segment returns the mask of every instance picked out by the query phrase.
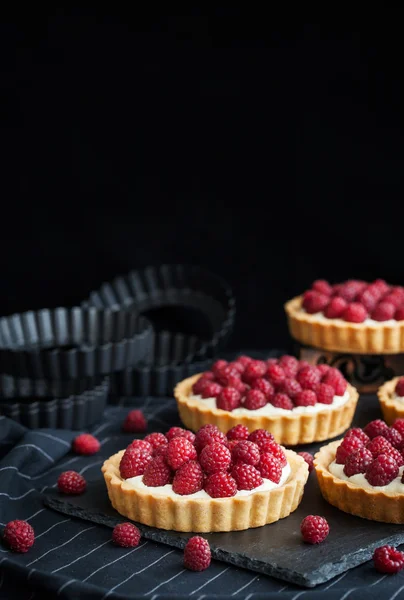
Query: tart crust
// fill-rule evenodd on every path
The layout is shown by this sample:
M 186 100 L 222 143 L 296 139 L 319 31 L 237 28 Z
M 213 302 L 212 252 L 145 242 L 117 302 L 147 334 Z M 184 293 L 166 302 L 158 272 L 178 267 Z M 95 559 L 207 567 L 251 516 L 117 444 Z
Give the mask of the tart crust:
M 339 435 L 349 428 L 352 421 L 359 395 L 356 389 L 348 383 L 349 399 L 343 405 L 333 408 L 313 413 L 303 413 L 283 415 L 236 415 L 231 412 L 205 406 L 202 401 L 190 401 L 189 397 L 192 393 L 192 386 L 202 375 L 198 374 L 179 382 L 173 391 L 176 399 L 181 420 L 186 428 L 196 431 L 206 424 L 214 424 L 225 433 L 236 424 L 243 424 L 251 431 L 262 428 L 270 431 L 278 443 L 290 446 L 327 440 Z
M 404 494 L 383 492 L 376 489 L 363 488 L 333 475 L 328 469 L 329 465 L 335 458 L 336 450 L 342 439 L 322 447 L 319 452 L 315 455 L 314 464 L 320 489 L 324 499 L 332 505 L 347 513 L 367 519 L 380 522 L 402 524 L 404 523 Z
M 395 391 L 396 384 L 401 377 L 397 377 L 385 383 L 379 388 L 377 393 L 383 417 L 387 424 L 390 425 L 398 418 L 404 418 L 404 403 L 402 403 L 393 398 Z
M 185 532 L 223 532 L 249 529 L 272 523 L 286 517 L 296 509 L 301 501 L 308 476 L 308 468 L 304 459 L 289 449 L 285 451 L 291 470 L 288 480 L 280 487 L 266 491 L 253 493 L 247 496 L 224 498 L 193 498 L 186 496 L 166 497 L 153 495 L 152 490 L 133 488 L 120 477 L 119 466 L 124 451 L 119 452 L 105 461 L 102 468 L 110 500 L 114 508 L 122 515 L 136 522 L 166 530 Z
M 391 354 L 404 352 L 404 321 L 397 321 L 393 324 L 385 324 L 381 322 L 377 324 L 352 323 L 337 319 L 326 319 L 319 321 L 316 317 L 301 310 L 302 302 L 302 296 L 298 296 L 287 302 L 284 306 L 286 313 L 290 332 L 293 338 L 304 344 L 327 350 L 341 352 L 355 352 L 361 354 Z

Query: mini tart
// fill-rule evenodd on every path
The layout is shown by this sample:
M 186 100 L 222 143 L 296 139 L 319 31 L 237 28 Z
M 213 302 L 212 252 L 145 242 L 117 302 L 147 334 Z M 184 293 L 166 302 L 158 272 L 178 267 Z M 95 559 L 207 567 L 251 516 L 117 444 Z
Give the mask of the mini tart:
M 174 393 L 177 403 L 180 417 L 186 428 L 196 431 L 204 425 L 209 423 L 217 426 L 224 433 L 237 424 L 241 424 L 247 426 L 250 432 L 261 428 L 271 431 L 276 441 L 280 444 L 289 446 L 327 440 L 337 436 L 344 432 L 351 424 L 359 396 L 357 390 L 348 383 L 349 399 L 343 405 L 333 408 L 326 408 L 320 412 L 301 414 L 292 413 L 285 415 L 236 415 L 231 412 L 205 406 L 203 400 L 197 401 L 190 398 L 193 384 L 200 378 L 202 374 L 197 374 L 180 382 L 175 388 Z
M 383 417 L 387 424 L 390 425 L 398 418 L 404 418 L 404 404 L 394 398 L 396 386 L 401 377 L 397 377 L 383 384 L 379 389 L 377 393 Z
M 336 452 L 341 440 L 323 446 L 315 456 L 314 464 L 320 489 L 324 499 L 332 505 L 344 512 L 367 519 L 380 522 L 402 524 L 404 523 L 404 494 L 394 493 L 389 493 L 375 489 L 363 488 L 348 481 L 337 478 L 328 470 L 335 457 Z
M 258 527 L 275 522 L 288 516 L 297 508 L 302 498 L 305 484 L 308 477 L 308 467 L 304 459 L 292 451 L 284 450 L 291 469 L 289 477 L 284 485 L 268 491 L 254 492 L 247 496 L 220 498 L 194 498 L 178 495 L 168 497 L 153 495 L 153 488 L 141 489 L 132 487 L 120 477 L 119 465 L 124 451 L 119 452 L 105 461 L 102 468 L 111 504 L 123 516 L 145 525 L 161 529 L 185 532 L 222 532 L 242 530 Z
M 302 309 L 302 296 L 298 296 L 287 302 L 284 306 L 287 317 L 289 330 L 293 338 L 304 344 L 331 351 L 365 354 L 392 354 L 404 352 L 404 321 L 386 322 L 379 322 L 370 324 L 346 322 L 341 319 L 329 319 L 325 318 L 320 320 L 316 314 L 309 314 Z

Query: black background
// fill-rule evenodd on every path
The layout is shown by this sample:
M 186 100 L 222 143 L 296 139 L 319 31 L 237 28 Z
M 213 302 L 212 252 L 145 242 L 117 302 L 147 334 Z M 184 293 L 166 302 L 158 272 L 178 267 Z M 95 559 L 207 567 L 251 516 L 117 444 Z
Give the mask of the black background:
M 282 303 L 321 276 L 336 281 L 354 277 L 373 279 L 380 276 L 393 283 L 403 283 L 403 154 L 402 41 L 399 19 L 364 21 L 337 26 L 333 20 L 313 23 L 281 21 L 264 12 L 215 7 L 212 11 L 192 9 L 188 3 L 184 12 L 154 7 L 154 13 L 80 12 L 26 13 L 2 17 L 0 34 L 1 88 L 1 144 L 0 315 L 45 306 L 76 305 L 104 281 L 131 269 L 159 263 L 182 262 L 202 264 L 229 280 L 238 298 L 238 323 L 232 346 L 266 347 L 284 345 L 288 339 Z

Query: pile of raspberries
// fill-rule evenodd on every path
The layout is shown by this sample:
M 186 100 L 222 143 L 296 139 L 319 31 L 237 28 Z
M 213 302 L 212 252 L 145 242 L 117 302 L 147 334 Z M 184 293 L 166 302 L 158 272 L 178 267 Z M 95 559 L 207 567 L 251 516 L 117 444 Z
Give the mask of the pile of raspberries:
M 340 371 L 325 364 L 314 366 L 303 360 L 299 360 L 292 356 L 284 355 L 278 359 L 272 358 L 265 361 L 253 359 L 247 356 L 241 356 L 231 363 L 221 360 L 216 361 L 211 370 L 203 373 L 193 386 L 193 394 L 201 396 L 202 399 L 216 398 L 216 407 L 228 412 L 241 407 L 248 410 L 256 410 L 268 404 L 281 409 L 292 410 L 296 407 L 303 407 L 312 406 L 318 403 L 331 404 L 335 395 L 343 396 L 347 387 L 347 383 Z
M 339 318 L 351 323 L 362 323 L 367 318 L 382 322 L 392 319 L 399 321 L 404 319 L 404 286 L 390 286 L 383 279 L 378 279 L 371 283 L 357 280 L 349 280 L 343 283 L 331 285 L 326 280 L 318 280 L 313 283 L 311 289 L 304 291 L 302 305 L 306 312 L 310 314 L 323 313 L 326 318 L 332 319 Z
M 166 433 L 151 433 L 141 440 L 136 439 L 125 450 L 120 463 L 120 474 L 123 479 L 141 476 L 144 484 L 149 487 L 154 487 L 172 484 L 173 491 L 180 495 L 189 495 L 203 490 L 213 498 L 233 497 L 239 490 L 252 490 L 262 485 L 265 478 L 277 484 L 281 480 L 283 468 L 287 465 L 287 459 L 281 446 L 275 442 L 273 435 L 264 429 L 259 429 L 249 433 L 248 428 L 242 425 L 237 425 L 228 431 L 226 435 L 214 425 L 209 424 L 204 426 L 195 434 L 179 427 L 173 427 Z

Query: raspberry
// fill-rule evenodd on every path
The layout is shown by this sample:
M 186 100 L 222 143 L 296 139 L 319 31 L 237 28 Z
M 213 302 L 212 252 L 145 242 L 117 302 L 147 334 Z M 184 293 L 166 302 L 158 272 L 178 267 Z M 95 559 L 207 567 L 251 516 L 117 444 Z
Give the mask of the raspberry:
M 141 433 L 147 430 L 147 422 L 141 410 L 131 410 L 127 415 L 123 423 L 122 428 L 124 432 L 135 433 Z
M 280 480 L 282 475 L 282 466 L 280 462 L 273 454 L 269 453 L 264 453 L 260 456 L 259 463 L 257 468 L 263 478 L 268 479 L 273 482 L 277 484 Z
M 195 460 L 197 457 L 197 453 L 194 445 L 185 438 L 178 437 L 172 439 L 168 444 L 167 458 L 167 462 L 170 467 L 174 470 L 179 469 L 182 465 L 190 460 Z
M 293 356 L 289 355 L 283 355 L 279 360 L 278 364 L 282 367 L 287 378 L 295 378 L 299 369 L 299 363 L 298 359 Z
M 259 445 L 259 441 L 266 439 L 270 440 L 274 440 L 274 436 L 268 431 L 264 429 L 257 429 L 250 433 L 248 437 L 248 440 L 253 442 Z
M 251 410 L 256 410 L 266 405 L 267 404 L 267 400 L 265 396 L 262 392 L 257 389 L 250 389 L 247 393 L 244 400 L 244 408 Z
M 207 371 L 202 374 L 202 378 L 213 381 L 215 378 L 215 376 L 213 372 L 211 371 Z
M 279 390 L 286 394 L 292 399 L 294 399 L 298 393 L 302 392 L 302 388 L 301 386 L 297 380 L 289 378 L 287 378 L 282 384 Z
M 377 303 L 377 298 L 373 295 L 372 291 L 368 289 L 364 289 L 357 297 L 357 301 L 363 305 L 367 311 L 367 312 L 371 313 L 374 309 Z
M 266 360 L 267 367 L 272 366 L 270 365 L 278 364 L 278 362 L 279 362 L 277 358 L 270 358 Z
M 310 473 L 311 473 L 314 467 L 314 459 L 313 455 L 307 452 L 303 451 L 302 452 L 298 452 L 298 456 L 299 454 L 306 462 L 308 466 L 309 472 Z
M 317 368 L 313 366 L 309 366 L 300 370 L 297 376 L 297 380 L 303 389 L 308 389 L 315 390 L 321 379 L 321 375 Z
M 341 297 L 337 296 L 332 298 L 327 306 L 324 311 L 324 316 L 330 319 L 340 318 L 343 313 L 347 307 L 347 302 Z
M 220 431 L 217 426 L 211 424 L 207 424 L 200 428 L 196 435 L 195 440 L 195 446 L 198 452 L 202 450 L 205 445 L 210 444 L 214 442 L 219 442 L 227 446 L 227 439 L 225 434 Z
M 138 528 L 134 524 L 127 522 L 121 523 L 115 526 L 112 533 L 112 540 L 115 545 L 127 548 L 132 547 L 136 547 L 139 543 L 141 538 L 141 534 Z
M 402 436 L 396 428 L 390 427 L 383 434 L 383 438 L 384 436 L 387 441 L 389 441 L 391 445 L 395 448 L 400 449 L 402 446 L 403 442 L 403 438 Z
M 236 482 L 238 490 L 251 490 L 262 485 L 263 481 L 262 477 L 260 473 L 254 466 L 247 464 L 242 463 L 238 463 L 234 465 L 231 473 Z
M 366 434 L 371 439 L 379 436 L 383 436 L 385 432 L 388 428 L 387 424 L 383 421 L 378 419 L 368 423 L 363 429 Z
M 157 432 L 153 432 L 153 433 L 147 435 L 144 439 L 146 441 L 150 443 L 153 447 L 153 449 L 155 449 L 159 446 L 168 444 L 168 441 L 165 435 L 161 433 Z
M 248 383 L 252 382 L 254 379 L 263 377 L 267 370 L 267 366 L 265 362 L 260 360 L 252 360 L 246 367 L 242 377 L 245 382 Z
M 25 553 L 33 546 L 35 538 L 34 530 L 30 524 L 23 520 L 15 520 L 7 523 L 3 535 L 3 539 L 13 552 Z
M 313 290 L 309 290 L 303 294 L 303 300 L 302 305 L 306 312 L 310 314 L 314 314 L 323 311 L 327 305 L 329 301 L 329 296 Z
M 184 549 L 184 567 L 192 571 L 202 571 L 208 568 L 211 562 L 211 553 L 209 544 L 207 540 L 199 536 L 194 536 L 189 539 Z
M 57 481 L 57 485 L 59 492 L 68 495 L 80 495 L 85 491 L 86 487 L 86 481 L 84 477 L 80 474 L 74 471 L 67 471 L 60 474 Z
M 98 452 L 100 448 L 100 443 L 95 437 L 90 434 L 81 434 L 74 439 L 72 444 L 72 448 L 75 453 L 83 455 L 92 455 Z
M 236 439 L 230 439 L 232 440 L 228 440 L 228 446 L 227 446 L 231 453 L 236 445 L 237 445 L 240 440 Z
M 379 291 L 380 295 L 383 295 L 389 292 L 390 288 L 390 287 L 386 282 L 385 280 L 378 278 L 380 279 L 376 279 L 373 283 L 373 286 Z
M 403 569 L 404 565 L 404 553 L 398 550 L 394 547 L 388 545 L 384 545 L 375 549 L 373 556 L 374 565 L 377 571 L 388 574 L 394 574 L 398 572 Z
M 332 368 L 327 364 L 319 364 L 318 366 L 317 364 L 317 369 L 322 377 Z
M 189 430 L 184 429 L 180 427 L 171 427 L 167 433 L 165 434 L 168 441 L 175 438 L 176 437 L 183 437 L 192 443 L 194 442 L 195 438 L 195 434 Z
M 227 387 L 230 387 L 235 389 L 242 395 L 244 395 L 247 390 L 249 389 L 247 385 L 238 377 L 233 376 L 229 376 L 227 379 L 228 383 L 227 382 Z
M 253 442 L 245 440 L 241 440 L 234 448 L 232 452 L 232 458 L 234 462 L 241 462 L 246 464 L 257 465 L 260 459 L 260 451 L 258 445 Z
M 325 280 L 317 280 L 313 282 L 312 286 L 311 286 L 313 291 L 314 290 L 318 292 L 326 295 L 329 296 L 332 294 L 332 286 Z
M 230 440 L 245 440 L 249 437 L 249 432 L 247 427 L 241 424 L 239 424 L 231 428 L 227 433 L 227 439 Z
M 146 451 L 134 448 L 133 449 L 130 445 L 125 451 L 120 462 L 120 474 L 123 479 L 131 478 L 136 476 L 143 475 L 147 465 L 151 462 L 152 456 Z
M 342 376 L 341 372 L 334 368 L 330 368 L 326 374 L 322 378 L 322 382 L 333 387 L 335 392 L 335 395 L 339 396 L 343 396 L 345 392 L 347 387 L 347 383 L 343 376 Z
M 237 408 L 241 405 L 241 393 L 234 388 L 230 387 L 227 387 L 222 389 L 222 390 L 217 398 L 216 404 L 219 409 L 227 411 L 231 411 Z
M 207 398 L 213 398 L 217 397 L 220 393 L 222 389 L 222 386 L 217 383 L 213 382 L 210 382 L 204 386 L 201 394 L 202 398 L 206 399 Z
M 164 445 L 159 446 L 155 449 L 154 449 L 152 454 L 153 458 L 159 456 L 166 458 L 168 453 L 168 444 L 164 444 Z
M 382 436 L 378 436 L 372 439 L 366 446 L 371 452 L 374 458 L 375 458 L 380 454 L 388 452 L 389 450 L 393 448 L 391 444 L 387 440 L 387 439 Z
M 200 465 L 197 461 L 191 460 L 180 467 L 175 473 L 172 485 L 172 488 L 174 492 L 180 495 L 189 495 L 200 491 L 203 487 L 204 477 L 202 469 Z
M 229 473 L 221 471 L 209 475 L 205 481 L 204 488 L 208 495 L 214 498 L 219 498 L 230 497 L 234 496 L 237 492 L 237 485 L 235 480 Z
M 345 475 L 349 477 L 361 473 L 365 473 L 367 469 L 373 461 L 373 457 L 371 452 L 366 448 L 359 448 L 353 452 L 347 457 L 343 471 Z
M 245 355 L 241 355 L 236 358 L 236 362 L 237 362 L 241 363 L 245 368 L 253 359 L 252 358 Z
M 224 387 L 229 386 L 229 382 L 235 379 L 240 379 L 240 372 L 234 367 L 229 364 L 221 370 L 218 374 L 216 378 L 218 383 Z
M 347 282 L 343 283 L 341 288 L 339 290 L 339 294 L 343 298 L 349 302 L 353 301 L 357 295 L 365 289 L 366 283 L 354 280 L 348 280 Z
M 272 364 L 268 366 L 268 367 L 266 376 L 275 388 L 281 385 L 286 378 L 285 372 L 282 367 L 278 364 Z
M 164 457 L 162 456 L 157 456 L 147 465 L 145 470 L 143 476 L 142 480 L 145 485 L 149 487 L 156 487 L 163 486 L 171 482 L 171 471 Z
M 286 466 L 287 462 L 286 456 L 281 446 L 273 440 L 269 439 L 258 440 L 257 444 L 259 448 L 261 454 L 266 453 L 271 453 L 280 461 L 282 468 Z
M 342 440 L 341 444 L 338 446 L 335 459 L 337 464 L 345 464 L 346 460 L 351 453 L 360 448 L 364 448 L 364 443 L 358 437 L 354 436 L 348 436 Z
M 272 405 L 278 408 L 281 408 L 285 410 L 292 410 L 294 406 L 292 401 L 289 397 L 289 396 L 283 393 L 276 393 L 271 402 Z
M 389 484 L 399 474 L 399 468 L 396 461 L 391 457 L 385 454 L 379 454 L 374 460 L 366 472 L 365 477 L 372 486 L 384 486 Z
M 386 321 L 394 318 L 394 315 L 396 311 L 396 308 L 393 303 L 382 301 L 374 309 L 371 314 L 371 318 L 376 321 Z
M 324 404 L 332 404 L 334 397 L 335 392 L 333 387 L 325 383 L 319 383 L 316 388 L 317 402 Z
M 397 309 L 394 316 L 394 319 L 398 321 L 404 320 L 404 307 L 401 307 Z
M 312 366 L 308 361 L 304 360 L 300 360 L 299 363 L 299 367 L 298 372 L 307 367 Z
M 327 520 L 323 517 L 319 516 L 309 515 L 302 520 L 300 527 L 303 539 L 305 543 L 315 544 L 320 543 L 324 541 L 328 535 L 330 529 Z
M 225 360 L 219 359 L 213 364 L 211 370 L 215 376 L 217 376 L 223 368 L 227 366 L 228 362 Z
M 394 459 L 399 467 L 403 466 L 404 464 L 404 458 L 400 451 L 393 447 L 390 448 L 385 450 L 384 454 Z
M 199 459 L 200 464 L 205 473 L 210 474 L 220 471 L 225 471 L 230 465 L 232 456 L 230 450 L 226 447 L 218 442 L 214 442 L 204 447 L 200 454 Z
M 376 301 L 377 302 L 383 295 L 383 291 L 380 290 L 378 285 L 374 283 L 369 285 L 365 288 L 373 297 Z
M 317 402 L 317 397 L 315 392 L 311 390 L 307 389 L 298 393 L 294 399 L 294 402 L 295 406 L 314 406 Z
M 150 454 L 153 454 L 153 446 L 148 442 L 143 439 L 135 439 L 128 445 L 132 448 L 139 450 L 141 450 Z
M 363 443 L 365 446 L 370 440 L 370 439 L 364 431 L 360 428 L 353 428 L 349 430 L 348 430 L 344 437 L 346 438 L 350 436 L 355 436 L 359 438 Z
M 390 293 L 383 297 L 383 298 L 380 304 L 378 305 L 386 303 L 394 306 L 394 308 L 393 315 L 395 311 L 395 310 L 401 306 L 403 301 L 403 297 L 399 294 L 395 293 Z M 391 311 L 391 308 L 389 307 L 388 311 Z M 388 319 L 384 319 L 382 320 L 386 320 Z M 394 317 L 389 317 L 392 318 Z
M 356 302 L 352 302 L 352 303 L 348 305 L 344 311 L 341 316 L 345 321 L 355 323 L 361 323 L 367 318 L 368 314 L 365 308 L 362 304 Z
M 194 383 L 192 387 L 192 391 L 194 395 L 202 395 L 203 391 L 206 386 L 207 385 L 212 382 L 212 380 L 207 378 L 204 377 L 206 376 L 202 376 Z
M 275 393 L 274 387 L 273 386 L 269 381 L 269 380 L 261 378 L 254 379 L 251 385 L 252 389 L 256 389 L 263 393 L 267 401 L 271 401 Z
M 404 377 L 399 379 L 395 387 L 395 392 L 397 396 L 402 397 L 404 396 Z
M 392 425 L 393 429 L 394 427 L 404 438 L 404 419 L 402 418 L 396 418 Z
M 246 365 L 245 365 L 240 361 L 236 360 L 229 363 L 229 367 L 230 366 L 237 370 L 239 374 L 242 374 L 244 372 Z

